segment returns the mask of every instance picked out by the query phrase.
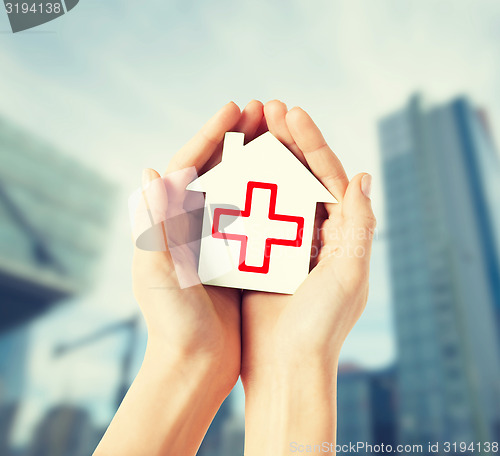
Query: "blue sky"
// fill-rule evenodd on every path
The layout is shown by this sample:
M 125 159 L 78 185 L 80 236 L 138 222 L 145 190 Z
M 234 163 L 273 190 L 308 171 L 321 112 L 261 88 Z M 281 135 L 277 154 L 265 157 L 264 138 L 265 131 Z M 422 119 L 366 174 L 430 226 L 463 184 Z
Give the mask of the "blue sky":
M 342 1 L 236 2 L 216 0 L 209 2 L 151 0 L 146 2 L 82 0 L 72 12 L 29 33 L 10 34 L 6 16 L 0 12 L 0 88 L 2 95 L 0 113 L 96 169 L 117 185 L 120 191 L 109 242 L 96 278 L 96 286 L 87 295 L 38 321 L 32 329 L 34 348 L 30 370 L 31 377 L 30 394 L 22 419 L 26 433 L 49 402 L 62 399 L 88 403 L 101 423 L 109 419 L 109 397 L 113 397 L 118 371 L 117 361 L 125 335 L 115 335 L 56 364 L 49 354 L 54 342 L 75 338 L 118 318 L 124 318 L 137 310 L 130 288 L 130 244 L 126 197 L 139 185 L 142 167 L 152 167 L 163 170 L 174 152 L 221 106 L 232 99 L 242 107 L 252 99 L 282 99 L 291 107 L 298 104 L 309 111 L 344 164 L 350 176 L 365 170 L 374 176 L 373 202 L 382 233 L 384 229 L 382 182 L 376 135 L 376 119 L 402 105 L 414 90 L 423 90 L 435 103 L 465 92 L 477 103 L 488 108 L 495 132 L 500 132 L 500 58 L 500 4 L 498 0 L 464 1 L 346 0 Z M 366 312 L 344 346 L 343 359 L 373 367 L 386 365 L 394 357 L 384 236 L 374 244 L 370 302 Z

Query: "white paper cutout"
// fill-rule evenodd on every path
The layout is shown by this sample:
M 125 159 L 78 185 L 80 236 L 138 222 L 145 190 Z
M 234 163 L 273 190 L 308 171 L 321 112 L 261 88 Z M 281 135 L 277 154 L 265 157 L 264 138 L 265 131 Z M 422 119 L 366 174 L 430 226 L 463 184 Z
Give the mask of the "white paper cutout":
M 326 189 L 296 157 L 269 132 L 262 135 L 244 146 L 244 133 L 227 132 L 225 136 L 222 162 L 187 186 L 187 190 L 206 193 L 203 226 L 198 272 L 201 282 L 205 284 L 254 290 L 293 294 L 308 274 L 315 213 L 317 202 L 337 202 Z

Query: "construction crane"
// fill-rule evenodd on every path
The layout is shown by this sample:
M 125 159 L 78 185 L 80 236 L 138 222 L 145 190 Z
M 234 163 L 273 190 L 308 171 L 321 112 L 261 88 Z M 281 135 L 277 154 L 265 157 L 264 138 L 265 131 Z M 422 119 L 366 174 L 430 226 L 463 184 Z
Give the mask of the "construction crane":
M 129 388 L 129 380 L 131 376 L 131 370 L 134 351 L 138 337 L 138 333 L 140 318 L 138 313 L 131 318 L 113 323 L 77 340 L 59 344 L 54 347 L 53 354 L 54 358 L 59 358 L 120 331 L 125 330 L 129 333 L 127 344 L 121 362 L 120 382 L 118 388 L 116 398 L 116 408 L 119 407 Z

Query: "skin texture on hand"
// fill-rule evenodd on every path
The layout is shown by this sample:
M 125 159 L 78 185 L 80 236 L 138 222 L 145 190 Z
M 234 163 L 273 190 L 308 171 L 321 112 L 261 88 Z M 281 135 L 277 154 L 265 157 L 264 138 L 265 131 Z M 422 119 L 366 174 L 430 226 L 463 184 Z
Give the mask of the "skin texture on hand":
M 239 376 L 241 359 L 241 339 L 240 322 L 241 290 L 198 285 L 187 288 L 180 288 L 170 251 L 148 251 L 135 248 L 132 269 L 133 289 L 148 328 L 148 345 L 143 366 L 96 451 L 94 456 L 115 455 L 126 456 L 180 454 L 189 456 L 195 454 L 217 410 L 236 382 Z M 248 140 L 252 140 L 262 121 L 263 104 L 254 100 L 241 112 L 234 103 L 228 103 L 174 156 L 165 174 L 192 167 L 201 174 L 217 164 L 221 157 L 224 134 L 228 131 L 244 132 Z M 143 188 L 161 176 L 155 170 L 144 170 Z
M 144 315 L 148 329 L 149 340 L 183 357 L 209 359 L 219 364 L 218 373 L 228 393 L 237 380 L 240 370 L 240 310 L 241 290 L 201 285 L 180 289 L 173 262 L 169 252 L 149 252 L 135 248 L 133 264 L 133 283 L 134 293 Z M 216 165 L 221 158 L 223 137 L 226 131 L 231 130 L 242 131 L 252 140 L 262 118 L 263 105 L 259 102 L 251 102 L 241 114 L 235 103 L 230 103 L 223 108 L 174 156 L 169 165 L 166 174 L 194 166 L 200 175 Z M 149 170 L 149 180 L 161 177 L 154 170 Z
M 221 161 L 223 137 L 227 130 L 244 132 L 246 143 L 268 130 L 293 152 L 338 200 L 338 204 L 318 205 L 311 261 L 311 272 L 293 296 L 199 285 L 180 288 L 170 251 L 135 250 L 133 262 L 133 288 L 148 328 L 148 343 L 145 359 L 139 373 L 94 455 L 98 456 L 191 455 L 195 454 L 217 410 L 241 374 L 246 396 L 246 425 L 245 456 L 290 454 L 290 442 L 309 444 L 335 441 L 337 360 L 342 344 L 362 312 L 367 300 L 369 263 L 372 235 L 375 225 L 369 196 L 370 176 L 362 173 L 349 182 L 339 160 L 327 145 L 319 130 L 308 115 L 298 107 L 290 110 L 280 101 L 272 101 L 263 106 L 259 101 L 251 101 L 241 113 L 234 103 L 227 104 L 174 156 L 167 169 L 167 174 L 194 166 L 199 176 Z M 146 170 L 143 177 L 144 186 L 161 177 L 156 171 Z
M 335 442 L 336 373 L 338 356 L 343 342 L 363 311 L 367 301 L 370 252 L 375 221 L 369 196 L 370 175 L 359 174 L 349 182 L 341 163 L 326 143 L 319 130 L 308 115 L 300 108 L 287 109 L 283 102 L 273 101 L 265 104 L 264 113 L 269 130 L 299 158 L 335 197 L 339 203 L 319 205 L 316 219 L 316 236 L 313 244 L 310 274 L 293 296 L 244 290 L 242 305 L 242 359 L 241 374 L 246 396 L 246 456 L 289 454 L 289 443 L 316 444 L 323 442 Z
M 179 359 L 210 361 L 218 370 L 221 385 L 229 392 L 238 378 L 240 367 L 240 308 L 241 292 L 235 289 L 210 287 L 199 284 L 188 288 L 183 288 L 179 285 L 174 263 L 169 250 L 160 252 L 142 250 L 136 247 L 134 253 L 132 272 L 134 294 L 138 302 L 145 319 L 148 331 L 148 341 L 151 345 L 160 347 L 168 356 Z M 170 163 L 167 173 L 194 166 L 199 170 L 220 146 L 226 130 L 237 127 L 242 117 L 236 104 L 229 103 L 207 123 L 193 139 L 186 144 Z M 143 186 L 153 180 L 161 177 L 155 170 L 145 170 L 143 177 Z

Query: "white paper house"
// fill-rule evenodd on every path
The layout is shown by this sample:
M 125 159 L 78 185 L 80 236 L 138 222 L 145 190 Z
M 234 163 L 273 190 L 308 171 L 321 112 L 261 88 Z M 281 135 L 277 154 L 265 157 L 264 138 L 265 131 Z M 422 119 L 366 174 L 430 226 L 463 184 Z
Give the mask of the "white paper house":
M 221 163 L 188 185 L 187 190 L 206 192 L 204 218 L 198 272 L 202 283 L 220 286 L 292 294 L 308 275 L 315 214 L 317 202 L 337 202 L 334 198 L 313 175 L 281 142 L 268 132 L 244 146 L 244 133 L 227 132 L 225 138 Z

